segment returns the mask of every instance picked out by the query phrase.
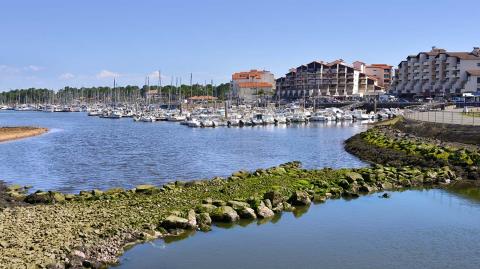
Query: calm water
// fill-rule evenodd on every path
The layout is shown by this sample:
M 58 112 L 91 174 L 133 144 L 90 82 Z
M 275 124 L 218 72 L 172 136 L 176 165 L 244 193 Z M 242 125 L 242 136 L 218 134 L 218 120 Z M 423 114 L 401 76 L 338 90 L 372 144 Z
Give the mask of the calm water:
M 323 124 L 237 128 L 195 129 L 169 122 L 147 123 L 135 123 L 130 119 L 112 120 L 89 117 L 82 113 L 62 113 L 16 112 L 0 112 L 0 126 L 29 125 L 48 127 L 52 131 L 45 135 L 0 144 L 0 178 L 10 183 L 33 185 L 35 189 L 55 189 L 67 192 L 96 188 L 103 189 L 120 186 L 129 187 L 144 183 L 160 184 L 172 180 L 183 180 L 226 176 L 237 170 L 264 168 L 295 160 L 301 160 L 305 167 L 358 167 L 366 164 L 343 150 L 343 140 L 365 129 L 365 125 L 348 123 L 342 124 Z
M 231 229 L 215 227 L 212 232 L 206 233 L 197 232 L 183 241 L 159 240 L 136 246 L 123 256 L 119 268 L 194 268 L 198 269 L 243 268 L 253 269 L 260 268 L 428 268 L 480 268 L 480 198 L 478 189 L 475 190 L 476 199 L 472 199 L 471 194 L 459 196 L 442 190 L 412 191 L 393 193 L 391 199 L 382 199 L 372 195 L 349 201 L 341 200 L 331 200 L 324 204 L 312 206 L 306 214 L 284 213 L 280 218 L 262 225 L 255 222 L 243 227 L 238 225 Z

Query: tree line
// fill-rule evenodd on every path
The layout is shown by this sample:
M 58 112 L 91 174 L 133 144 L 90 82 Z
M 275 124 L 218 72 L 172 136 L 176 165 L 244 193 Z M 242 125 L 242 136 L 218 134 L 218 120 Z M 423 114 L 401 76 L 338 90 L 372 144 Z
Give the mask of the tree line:
M 0 92 L 0 104 L 62 104 L 85 103 L 107 103 L 116 102 L 120 103 L 153 101 L 160 102 L 168 100 L 176 100 L 185 99 L 194 96 L 214 96 L 221 100 L 228 98 L 230 87 L 230 83 L 225 83 L 218 85 L 214 85 L 210 84 L 204 85 L 199 84 L 174 86 L 170 85 L 161 87 L 144 85 L 142 87 L 130 85 L 112 88 L 113 87 L 84 87 L 80 88 L 70 87 L 66 87 L 57 91 L 44 88 L 38 88 L 18 89 L 2 92 Z

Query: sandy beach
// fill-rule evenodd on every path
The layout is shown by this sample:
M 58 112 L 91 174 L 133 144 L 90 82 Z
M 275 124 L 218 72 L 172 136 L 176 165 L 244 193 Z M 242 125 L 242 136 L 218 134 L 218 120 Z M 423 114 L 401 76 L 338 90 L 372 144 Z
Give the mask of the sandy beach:
M 0 127 L 0 142 L 2 142 L 24 138 L 40 135 L 47 132 L 48 130 L 47 128 L 33 127 Z

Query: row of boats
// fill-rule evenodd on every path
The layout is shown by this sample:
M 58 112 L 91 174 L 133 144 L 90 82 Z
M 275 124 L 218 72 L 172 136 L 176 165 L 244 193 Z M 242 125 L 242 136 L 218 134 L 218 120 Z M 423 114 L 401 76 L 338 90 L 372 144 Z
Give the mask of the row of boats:
M 398 109 L 383 109 L 376 113 L 371 112 L 369 113 L 363 110 L 344 110 L 337 108 L 329 108 L 322 110 L 313 111 L 312 109 L 305 109 L 297 107 L 288 107 L 280 109 L 268 108 L 248 108 L 240 106 L 241 107 L 233 107 L 227 111 L 225 109 L 201 108 L 192 109 L 192 111 L 155 109 L 139 110 L 124 108 L 99 108 L 89 109 L 88 115 L 111 119 L 130 118 L 137 122 L 150 122 L 165 121 L 176 122 L 189 127 L 201 127 L 205 128 L 210 127 L 233 126 L 248 126 L 315 122 L 352 121 L 379 120 L 387 119 L 402 114 L 402 111 Z
M 31 105 L 21 104 L 23 105 L 14 106 L 0 105 L 0 110 L 4 110 L 25 111 L 30 111 L 51 112 L 84 112 L 88 109 L 87 108 L 86 106 L 73 106 L 51 105 Z
M 272 107 L 264 108 L 252 107 L 243 105 L 235 106 L 228 108 L 210 108 L 199 107 L 188 110 L 176 109 L 166 109 L 153 106 L 123 105 L 111 106 L 100 104 L 90 106 L 84 105 L 67 106 L 53 105 L 23 105 L 12 107 L 4 105 L 0 106 L 0 110 L 34 111 L 55 112 L 87 112 L 89 116 L 96 116 L 101 118 L 112 119 L 131 118 L 137 122 L 150 122 L 165 121 L 176 122 L 191 127 L 247 126 L 316 122 L 333 122 L 352 121 L 381 120 L 394 117 L 403 113 L 401 109 L 382 109 L 376 113 L 358 109 L 350 109 L 330 108 L 318 110 L 314 110 L 311 108 L 303 108 L 294 104 L 281 108 Z

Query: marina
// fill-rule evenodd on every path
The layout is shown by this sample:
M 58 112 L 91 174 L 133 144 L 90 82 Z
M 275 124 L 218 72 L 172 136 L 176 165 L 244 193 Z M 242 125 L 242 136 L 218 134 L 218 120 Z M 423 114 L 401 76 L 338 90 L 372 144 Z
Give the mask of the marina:
M 107 189 L 111 187 L 124 187 L 128 188 L 145 183 L 162 184 L 171 180 L 188 180 L 230 175 L 234 171 L 244 169 L 248 170 L 269 167 L 293 160 L 300 160 L 307 168 L 338 167 L 358 167 L 366 164 L 343 150 L 343 141 L 351 136 L 366 129 L 369 125 L 358 122 L 314 122 L 303 124 L 253 126 L 246 128 L 189 128 L 176 122 L 165 121 L 152 123 L 134 122 L 131 117 L 111 120 L 87 116 L 87 112 L 77 113 L 57 113 L 0 111 L 0 124 L 4 126 L 42 126 L 48 128 L 49 132 L 41 136 L 1 144 L 0 167 L 2 179 L 9 183 L 15 183 L 34 186 L 38 189 L 54 189 L 66 192 L 76 192 L 83 189 Z M 30 165 L 17 165 L 26 162 Z
M 355 109 L 328 108 L 322 109 L 306 108 L 294 103 L 279 107 L 272 104 L 266 107 L 257 107 L 249 105 L 228 105 L 228 102 L 224 102 L 223 107 L 221 103 L 219 106 L 225 108 L 217 108 L 217 104 L 196 105 L 188 109 L 182 109 L 181 104 L 179 109 L 165 109 L 158 105 L 142 105 L 144 106 L 124 104 L 109 106 L 104 104 L 69 106 L 58 106 L 46 105 L 42 106 L 28 105 L 24 105 L 16 107 L 8 107 L 4 106 L 2 110 L 50 112 L 87 112 L 87 116 L 109 119 L 131 118 L 136 122 L 150 122 L 163 121 L 176 122 L 189 127 L 200 127 L 204 128 L 213 127 L 236 127 L 285 124 L 296 123 L 321 122 L 346 122 L 363 121 L 365 124 L 367 121 L 384 120 L 403 115 L 403 110 L 396 108 L 387 108 L 381 109 L 377 112 Z
M 191 1 L 23 1 L 4 1 L 0 14 L 1 53 L 0 62 L 0 269 L 153 269 L 292 269 L 478 269 L 480 262 L 480 49 L 478 42 L 478 1 L 388 1 Z M 440 15 L 450 15 L 451 20 L 440 20 Z M 428 22 L 436 28 L 421 27 Z

